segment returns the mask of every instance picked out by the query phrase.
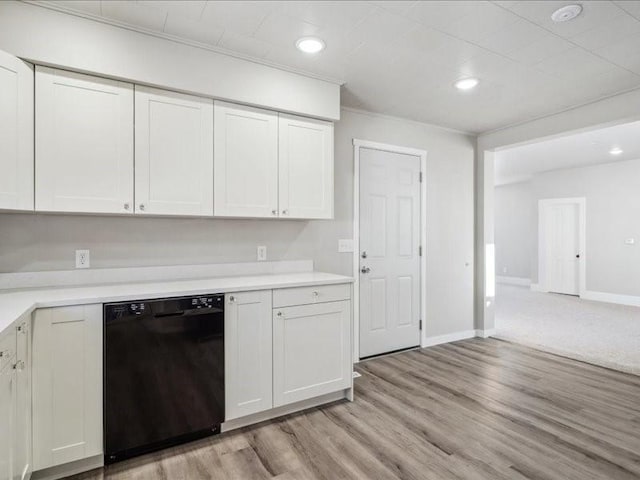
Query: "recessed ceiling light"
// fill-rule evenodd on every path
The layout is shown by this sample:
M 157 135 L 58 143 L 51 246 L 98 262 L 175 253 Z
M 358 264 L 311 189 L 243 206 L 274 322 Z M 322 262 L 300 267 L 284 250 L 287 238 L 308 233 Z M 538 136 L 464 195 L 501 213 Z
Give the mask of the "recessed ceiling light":
M 554 11 L 551 17 L 554 22 L 559 23 L 569 21 L 577 17 L 582 12 L 583 8 L 580 4 L 574 4 L 570 5 L 567 5 L 558 9 Z
M 458 80 L 455 84 L 454 83 L 455 87 L 461 90 L 468 90 L 472 89 L 478 85 L 479 81 L 477 78 L 466 78 L 464 79 Z
M 296 46 L 301 52 L 313 54 L 322 51 L 325 47 L 325 43 L 321 39 L 314 37 L 304 37 L 297 40 Z
M 622 149 L 618 147 L 614 147 L 608 152 L 612 155 L 619 155 L 623 153 L 623 151 Z

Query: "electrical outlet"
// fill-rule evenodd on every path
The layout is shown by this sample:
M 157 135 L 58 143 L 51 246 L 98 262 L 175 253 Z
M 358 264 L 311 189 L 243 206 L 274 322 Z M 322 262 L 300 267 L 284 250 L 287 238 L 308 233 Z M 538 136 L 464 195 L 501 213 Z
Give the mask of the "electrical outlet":
M 77 269 L 88 268 L 90 267 L 90 250 L 75 250 L 75 265 Z
M 265 246 L 258 246 L 257 249 L 257 260 L 260 261 L 266 261 L 267 259 L 267 247 Z
M 353 241 L 352 239 L 339 239 L 338 242 L 338 252 L 340 253 L 344 253 L 353 252 L 354 248 Z

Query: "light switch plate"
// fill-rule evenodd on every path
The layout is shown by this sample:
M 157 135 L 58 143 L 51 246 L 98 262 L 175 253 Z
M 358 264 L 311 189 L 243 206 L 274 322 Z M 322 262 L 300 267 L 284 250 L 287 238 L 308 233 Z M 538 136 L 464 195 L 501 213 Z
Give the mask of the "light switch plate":
M 265 246 L 258 246 L 257 249 L 257 260 L 260 261 L 266 261 L 267 259 L 267 247 Z
M 351 239 L 339 239 L 338 242 L 338 252 L 340 253 L 344 253 L 353 252 L 354 250 L 353 240 Z
M 90 268 L 90 250 L 75 250 L 75 267 L 79 269 Z

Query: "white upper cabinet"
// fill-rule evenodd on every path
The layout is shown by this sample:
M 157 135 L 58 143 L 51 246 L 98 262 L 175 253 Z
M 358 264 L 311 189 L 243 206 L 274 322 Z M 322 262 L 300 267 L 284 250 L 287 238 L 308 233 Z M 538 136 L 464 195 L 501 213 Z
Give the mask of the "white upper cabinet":
M 278 114 L 264 110 L 219 102 L 215 102 L 214 139 L 214 215 L 219 216 L 244 217 L 278 217 Z
M 33 210 L 34 206 L 34 151 L 33 147 L 34 137 L 34 78 L 33 67 L 17 58 L 0 50 L 0 209 Z
M 121 82 L 37 66 L 36 71 L 36 168 L 35 195 L 36 210 L 65 212 L 132 213 L 133 206 L 133 85 Z
M 179 215 L 213 215 L 213 100 L 139 86 L 135 86 L 135 212 L 146 214 Z
M 279 200 L 280 218 L 333 219 L 334 161 L 333 154 L 333 123 L 288 115 L 280 114 L 279 119 Z

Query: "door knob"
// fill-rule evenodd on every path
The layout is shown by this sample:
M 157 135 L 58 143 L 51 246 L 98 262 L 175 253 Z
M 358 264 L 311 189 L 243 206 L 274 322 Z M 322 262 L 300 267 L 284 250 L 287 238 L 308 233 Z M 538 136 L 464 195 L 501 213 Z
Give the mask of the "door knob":
M 364 274 L 369 273 L 371 269 L 369 267 L 363 266 L 361 269 L 361 273 Z

